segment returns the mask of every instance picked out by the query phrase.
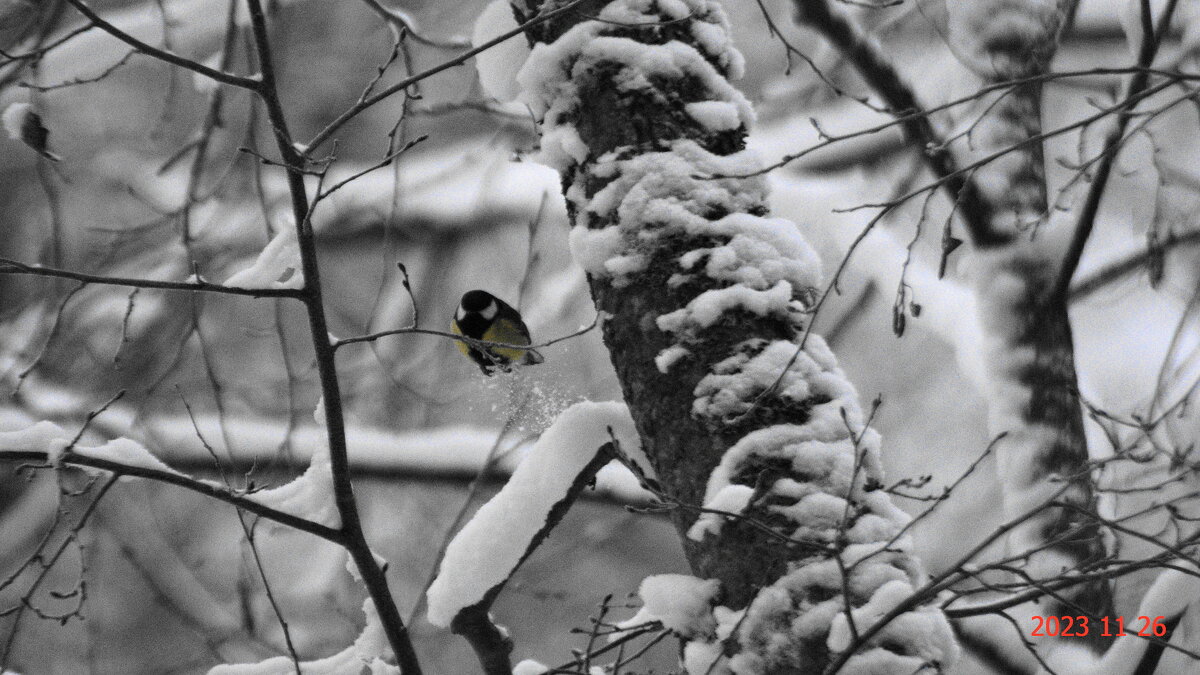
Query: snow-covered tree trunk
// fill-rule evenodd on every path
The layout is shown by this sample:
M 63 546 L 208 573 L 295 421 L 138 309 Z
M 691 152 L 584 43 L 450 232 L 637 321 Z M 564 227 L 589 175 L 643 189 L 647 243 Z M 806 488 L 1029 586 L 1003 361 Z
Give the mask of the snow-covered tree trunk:
M 1075 372 L 1072 335 L 1067 310 L 1067 279 L 1063 279 L 1064 229 L 1049 209 L 1041 139 L 1041 84 L 1035 81 L 1007 87 L 979 102 L 985 112 L 971 135 L 974 152 L 980 157 L 1007 151 L 1003 156 L 977 169 L 973 178 L 987 211 L 987 220 L 972 227 L 975 287 L 985 343 L 984 355 L 989 385 L 989 426 L 999 439 L 996 450 L 1007 518 L 1014 518 L 1055 500 L 1069 506 L 1044 508 L 1010 534 L 1010 553 L 1031 552 L 1026 570 L 1036 579 L 1047 579 L 1105 557 L 1101 526 L 1094 517 L 1095 501 Z M 950 37 L 958 55 L 987 84 L 1034 78 L 1046 72 L 1074 3 L 1070 0 L 989 0 L 985 2 L 948 3 Z M 1100 580 L 1061 592 L 1060 599 L 1035 611 L 1040 614 L 1085 612 L 1097 616 L 1110 614 L 1111 594 L 1106 581 Z
M 877 434 L 868 428 L 856 394 L 820 337 L 806 333 L 820 275 L 817 258 L 792 222 L 768 218 L 766 183 L 759 177 L 739 177 L 759 169 L 758 159 L 743 150 L 745 132 L 754 115 L 747 101 L 727 81 L 742 71 L 741 55 L 729 43 L 727 20 L 718 4 L 704 0 L 619 0 L 605 6 L 591 1 L 528 30 L 534 49 L 519 76 L 524 98 L 542 121 L 542 159 L 562 171 L 573 222 L 572 252 L 587 272 L 596 306 L 609 314 L 603 332 L 637 428 L 697 576 L 719 581 L 713 614 L 677 627 L 690 639 L 684 658 L 691 673 L 815 673 L 844 660 L 845 672 L 881 672 L 870 668 L 946 671 L 958 652 L 942 613 L 926 604 L 899 607 L 925 579 L 902 531 L 907 520 L 882 490 Z M 569 4 L 556 1 L 514 7 L 520 19 Z

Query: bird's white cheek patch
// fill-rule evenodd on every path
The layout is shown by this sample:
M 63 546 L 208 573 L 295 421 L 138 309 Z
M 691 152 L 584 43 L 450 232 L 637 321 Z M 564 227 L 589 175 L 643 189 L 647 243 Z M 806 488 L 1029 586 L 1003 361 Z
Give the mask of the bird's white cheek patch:
M 486 319 L 490 320 L 494 318 L 498 310 L 496 303 L 493 300 L 485 309 L 480 312 L 481 316 Z
M 455 315 L 457 320 L 461 321 L 465 317 L 466 311 L 460 306 L 457 311 Z

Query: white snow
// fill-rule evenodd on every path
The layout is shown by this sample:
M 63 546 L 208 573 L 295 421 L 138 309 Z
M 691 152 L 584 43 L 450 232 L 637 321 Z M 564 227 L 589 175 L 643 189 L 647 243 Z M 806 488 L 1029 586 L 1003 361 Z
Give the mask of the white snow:
M 659 328 L 665 332 L 680 333 L 711 327 L 725 315 L 736 309 L 762 317 L 774 315 L 783 318 L 788 318 L 791 311 L 801 311 L 800 306 L 793 307 L 792 302 L 793 289 L 787 281 L 780 281 L 767 290 L 757 290 L 741 284 L 705 291 L 691 300 L 686 307 L 658 317 L 656 321 Z
M 702 0 L 674 0 L 652 3 L 638 0 L 611 3 L 599 12 L 599 21 L 580 22 L 551 44 L 537 44 L 516 77 L 521 90 L 520 97 L 543 123 L 543 144 L 539 160 L 562 171 L 586 158 L 587 147 L 580 142 L 572 122 L 575 109 L 582 105 L 572 77 L 602 63 L 619 65 L 621 69 L 611 80 L 624 92 L 651 88 L 651 77 L 688 78 L 696 82 L 718 103 L 727 105 L 724 109 L 702 105 L 696 110 L 697 120 L 709 127 L 733 128 L 751 125 L 754 116 L 751 106 L 742 94 L 728 83 L 726 76 L 740 76 L 744 63 L 742 57 L 731 45 L 728 38 L 728 21 L 720 7 Z M 628 38 L 608 35 L 616 26 L 668 20 L 677 12 L 695 18 L 692 31 L 696 46 L 675 41 L 660 45 L 647 45 Z M 715 68 L 709 60 L 715 61 L 721 69 Z
M 531 51 L 524 35 L 518 35 L 476 55 L 475 62 L 481 85 L 488 94 L 499 101 L 511 101 L 516 99 L 521 91 L 515 77 Z M 475 22 L 471 42 L 476 48 L 518 27 L 510 2 L 506 0 L 493 0 L 481 12 Z
M 707 179 L 702 176 L 746 173 L 759 166 L 752 152 L 720 157 L 707 152 L 691 140 L 675 141 L 670 152 L 648 153 L 629 159 L 600 157 L 590 169 L 594 176 L 613 179 L 582 206 L 570 239 L 573 257 L 590 275 L 609 278 L 616 287 L 624 284 L 628 276 L 644 270 L 649 263 L 648 253 L 662 239 L 680 234 L 715 242 L 713 246 L 684 251 L 677 259 L 679 271 L 670 278 L 675 286 L 696 275 L 734 283 L 727 288 L 715 289 L 684 311 L 664 319 L 673 330 L 708 325 L 733 307 L 788 317 L 801 310 L 821 280 L 819 258 L 792 222 L 747 214 L 765 201 L 766 183 L 757 179 Z M 729 215 L 710 220 L 712 211 Z M 619 223 L 597 228 L 598 221 Z
M 324 396 L 322 394 L 318 399 L 313 412 L 313 418 L 317 425 L 324 427 L 327 425 Z
M 723 653 L 721 643 L 716 641 L 708 642 L 690 641 L 685 644 L 683 654 L 683 664 L 687 675 L 723 675 L 730 672 L 727 668 L 723 669 L 714 664 L 720 659 Z
M 0 121 L 10 139 L 24 142 L 23 129 L 26 120 L 33 111 L 31 104 L 26 102 L 18 102 L 8 105 L 0 116 Z
M 723 643 L 741 623 L 745 611 L 734 611 L 722 606 L 713 607 L 713 617 L 716 624 L 715 635 L 707 641 L 696 639 L 686 642 L 683 652 L 683 664 L 688 675 L 727 675 L 732 672 L 725 663 L 720 662 L 723 656 Z
M 594 229 L 576 226 L 571 229 L 569 237 L 570 250 L 575 261 L 586 271 L 594 275 L 612 276 L 616 270 L 609 268 L 608 261 L 617 258 L 622 247 L 624 236 L 619 228 L 614 226 Z M 626 274 L 638 270 L 625 267 Z
M 126 466 L 155 470 L 173 474 L 182 475 L 158 459 L 145 447 L 136 441 L 121 437 L 95 447 L 76 446 L 71 450 L 74 455 L 110 461 Z
M 58 425 L 48 421 L 41 421 L 24 429 L 4 432 L 0 432 L 0 452 L 11 451 L 41 451 L 49 453 L 51 444 L 59 440 L 69 440 L 74 436 L 68 433 Z
M 844 614 L 846 606 L 841 594 L 844 582 L 855 596 L 869 595 L 868 602 L 852 609 L 859 631 L 870 625 L 912 593 L 912 588 L 924 578 L 905 553 L 889 550 L 857 564 L 845 559 L 841 567 L 832 559 L 813 562 L 795 568 L 755 596 L 738 631 L 738 641 L 745 647 L 761 645 L 758 649 L 745 649 L 730 660 L 730 670 L 735 673 L 761 673 L 790 662 L 790 646 L 794 641 L 825 638 L 831 649 L 849 645 L 849 625 Z M 957 659 L 958 650 L 946 618 L 936 607 L 922 606 L 895 617 L 847 664 L 846 671 L 860 675 L 915 672 L 936 662 L 943 668 Z M 903 655 L 881 645 L 903 644 L 907 654 Z M 819 595 L 830 599 L 815 603 L 796 599 Z M 848 576 L 843 577 L 842 569 L 850 570 Z
M 689 115 L 709 131 L 714 132 L 730 131 L 738 128 L 742 122 L 737 106 L 723 101 L 703 101 L 685 104 L 685 109 Z
M 333 480 L 330 454 L 327 443 L 321 442 L 314 451 L 307 469 L 303 474 L 289 482 L 279 486 L 250 493 L 245 496 L 248 500 L 321 524 L 336 528 L 341 525 L 340 516 L 333 495 Z
M 775 340 L 762 347 L 763 340 L 755 340 L 742 343 L 737 353 L 715 364 L 711 371 L 696 385 L 693 409 L 694 414 L 716 419 L 729 418 L 745 413 L 765 389 L 774 386 L 774 396 L 792 402 L 814 401 L 810 416 L 810 424 L 844 428 L 845 423 L 840 420 L 842 407 L 852 412 L 858 409 L 856 392 L 841 372 L 824 342 L 819 336 L 811 335 L 802 351 L 793 341 Z M 838 433 L 825 430 L 826 435 Z
M 550 668 L 536 661 L 527 659 L 516 664 L 513 669 L 513 675 L 540 675 L 549 672 Z
M 669 347 L 663 350 L 656 356 L 655 361 L 656 366 L 659 371 L 664 374 L 668 373 L 672 366 L 681 359 L 691 354 L 690 350 L 680 345 L 676 344 Z
M 609 427 L 624 450 L 640 448 L 640 441 L 624 403 L 583 401 L 563 411 L 551 427 L 544 432 L 501 491 L 479 510 L 448 546 L 437 577 L 427 594 L 429 622 L 446 628 L 460 610 L 478 602 L 489 589 L 506 579 L 512 572 L 534 536 L 543 526 L 549 510 L 564 497 L 576 477 L 601 446 L 610 440 Z
M 468 426 L 451 426 L 403 431 L 352 425 L 347 428 L 349 459 L 354 467 L 372 470 L 407 471 L 421 474 L 473 476 L 482 468 L 496 439 L 497 430 Z M 275 456 L 281 443 L 288 437 L 297 460 L 310 460 L 316 449 L 325 447 L 327 432 L 323 427 L 307 424 L 290 427 L 284 422 L 269 420 L 198 414 L 195 422 L 205 437 L 218 444 L 218 452 L 224 449 L 220 441 L 223 428 L 242 460 L 267 459 Z M 206 452 L 197 439 L 191 419 L 186 416 L 163 416 L 145 422 L 144 437 L 165 461 L 186 460 Z M 651 497 L 625 467 L 612 463 L 597 474 L 596 493 L 631 503 L 644 503 Z M 522 444 L 493 464 L 493 471 L 507 476 L 514 470 L 527 449 Z M 635 448 L 623 447 L 651 475 L 645 459 Z
M 647 577 L 642 581 L 638 593 L 644 605 L 633 618 L 621 625 L 636 625 L 658 620 L 667 628 L 686 638 L 701 636 L 710 637 L 714 634 L 717 623 L 713 615 L 714 600 L 720 588 L 720 582 L 714 579 L 704 580 L 693 576 L 681 574 L 662 574 Z
M 732 514 L 740 514 L 747 508 L 754 493 L 754 488 L 744 485 L 726 485 L 717 491 L 715 495 L 704 504 L 705 509 Z M 728 516 L 716 513 L 705 512 L 701 514 L 689 529 L 687 535 L 691 539 L 695 541 L 702 541 L 705 536 L 718 534 Z
M 857 630 L 864 631 L 872 627 L 885 614 L 910 596 L 914 590 L 907 582 L 896 580 L 882 585 L 871 597 L 867 603 L 853 609 L 850 613 L 853 617 Z M 850 646 L 853 636 L 847 616 L 843 611 L 834 617 L 826 643 L 830 650 L 837 652 L 844 651 Z
M 589 154 L 589 149 L 574 126 L 565 125 L 547 129 L 541 136 L 541 148 L 537 157 L 539 162 L 548 166 L 560 168 L 583 162 Z
M 340 675 L 359 674 L 365 667 L 373 675 L 400 675 L 400 669 L 388 663 L 383 659 L 392 657 L 392 651 L 373 601 L 368 598 L 363 605 L 363 611 L 366 616 L 366 624 L 362 632 L 352 645 L 338 653 L 322 659 L 301 662 L 301 671 L 306 675 Z M 295 663 L 287 656 L 277 656 L 258 663 L 219 665 L 209 670 L 207 675 L 289 675 L 296 672 Z
M 48 462 L 58 463 L 75 435 L 48 421 L 41 421 L 25 429 L 0 433 L 0 454 L 7 452 L 35 451 L 46 452 Z M 181 475 L 157 458 L 145 447 L 136 441 L 121 436 L 98 446 L 85 446 L 77 444 L 70 448 L 70 452 L 76 456 L 105 460 L 129 467 L 148 469 Z
M 304 282 L 294 220 L 288 216 L 279 219 L 273 236 L 252 265 L 228 277 L 223 285 L 230 287 L 253 289 L 296 289 L 303 288 Z

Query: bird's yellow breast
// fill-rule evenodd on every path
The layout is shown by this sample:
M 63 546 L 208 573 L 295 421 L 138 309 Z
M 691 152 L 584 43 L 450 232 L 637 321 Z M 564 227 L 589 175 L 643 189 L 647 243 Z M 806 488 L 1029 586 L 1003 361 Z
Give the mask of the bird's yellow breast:
M 484 332 L 481 339 L 486 341 L 522 345 L 530 345 L 530 337 L 519 325 L 503 317 L 498 317 Z M 499 347 L 487 347 L 488 351 L 510 361 L 518 361 L 526 355 L 527 350 Z
M 463 341 L 455 341 L 455 343 L 460 352 L 468 356 L 470 355 L 470 349 L 468 344 Z M 457 320 L 451 322 L 451 332 L 456 335 L 464 335 L 458 324 Z

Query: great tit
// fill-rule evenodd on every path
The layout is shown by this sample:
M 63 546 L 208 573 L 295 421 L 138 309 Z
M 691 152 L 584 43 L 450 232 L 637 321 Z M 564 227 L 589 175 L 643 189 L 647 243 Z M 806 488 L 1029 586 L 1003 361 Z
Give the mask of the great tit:
M 463 295 L 451 326 L 451 333 L 479 340 L 517 345 L 528 345 L 532 343 L 529 331 L 517 310 L 493 295 L 483 290 L 471 290 Z M 537 350 L 472 345 L 462 341 L 456 341 L 460 351 L 478 364 L 485 375 L 491 376 L 495 369 L 510 372 L 514 364 L 527 365 L 542 363 L 544 359 Z

